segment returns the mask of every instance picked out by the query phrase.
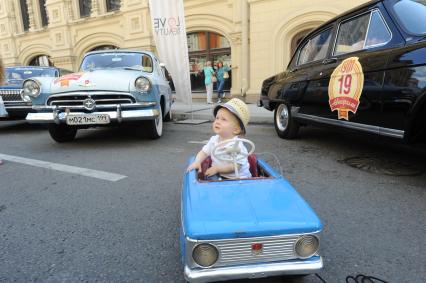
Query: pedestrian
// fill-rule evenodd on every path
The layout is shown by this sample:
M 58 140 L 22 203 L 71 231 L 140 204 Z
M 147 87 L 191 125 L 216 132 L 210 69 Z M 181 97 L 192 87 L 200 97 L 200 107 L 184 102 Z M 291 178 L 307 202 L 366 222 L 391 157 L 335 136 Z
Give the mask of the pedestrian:
M 3 63 L 0 57 L 0 85 L 2 85 L 5 79 L 5 73 Z M 3 163 L 3 162 L 0 158 L 0 165 L 4 164 Z M 0 103 L 4 103 L 3 102 L 2 98 L 0 102 Z M 0 107 L 2 107 L 1 104 Z M 0 97 L 1 98 L 1 95 Z M 4 105 L 3 106 L 4 108 Z
M 212 166 L 206 170 L 205 175 L 208 180 L 235 179 L 236 177 L 234 164 L 230 161 L 223 161 L 218 159 L 212 155 L 212 150 L 221 142 L 235 139 L 246 133 L 245 127 L 247 126 L 249 119 L 249 111 L 247 105 L 241 100 L 237 98 L 234 98 L 224 104 L 218 105 L 214 108 L 215 119 L 212 125 L 213 132 L 217 135 L 212 136 L 206 145 L 198 153 L 194 161 L 186 170 L 189 171 L 196 169 L 201 171 L 201 164 L 207 157 L 211 156 L 212 160 Z M 248 178 L 252 177 L 249 168 L 248 158 L 236 158 L 237 160 L 238 174 L 239 178 Z M 247 149 L 240 141 L 239 146 L 241 153 L 247 155 Z M 233 147 L 232 143 L 224 144 L 224 148 Z
M 205 82 L 206 89 L 207 95 L 207 104 L 212 104 L 213 87 L 213 83 L 214 83 L 216 79 L 214 70 L 211 65 L 211 61 L 207 61 L 205 66 L 203 69 L 204 74 L 205 78 L 204 82 Z
M 0 85 L 2 85 L 5 79 L 5 72 L 2 60 L 1 59 L 0 57 Z
M 229 71 L 232 69 L 226 65 L 224 66 L 222 61 L 218 61 L 217 66 L 216 72 L 217 82 L 217 93 L 218 103 L 221 103 L 224 96 L 224 86 L 227 79 L 229 79 Z

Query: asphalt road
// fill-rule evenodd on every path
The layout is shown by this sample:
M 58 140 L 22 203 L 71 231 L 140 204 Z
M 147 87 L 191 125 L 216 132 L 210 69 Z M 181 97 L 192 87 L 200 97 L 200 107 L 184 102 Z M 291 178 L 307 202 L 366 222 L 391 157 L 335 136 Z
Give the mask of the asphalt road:
M 132 130 L 112 129 L 81 130 L 74 142 L 61 145 L 52 141 L 45 129 L 14 122 L 0 122 L 0 155 L 27 159 L 7 160 L 0 167 L 0 282 L 184 282 L 180 263 L 178 238 L 181 182 L 187 159 L 201 148 L 200 141 L 206 140 L 211 136 L 210 124 L 195 125 L 165 124 L 165 133 L 161 139 L 153 141 L 133 136 Z M 344 282 L 347 275 L 367 274 L 392 282 L 426 282 L 426 251 L 424 240 L 426 233 L 426 162 L 423 148 L 413 149 L 368 137 L 315 128 L 302 129 L 300 139 L 289 141 L 278 139 L 272 126 L 253 125 L 248 128 L 247 138 L 255 143 L 258 157 L 266 160 L 276 168 L 280 168 L 272 154 L 278 158 L 284 175 L 319 214 L 324 226 L 321 248 L 326 267 L 318 274 L 327 282 Z M 322 282 L 314 274 L 300 279 L 276 278 L 234 282 Z M 113 181 L 100 177 L 113 173 L 121 179 Z M 28 165 L 35 160 L 48 162 Z M 355 167 L 348 166 L 345 160 L 351 162 Z M 59 171 L 50 168 L 64 168 Z

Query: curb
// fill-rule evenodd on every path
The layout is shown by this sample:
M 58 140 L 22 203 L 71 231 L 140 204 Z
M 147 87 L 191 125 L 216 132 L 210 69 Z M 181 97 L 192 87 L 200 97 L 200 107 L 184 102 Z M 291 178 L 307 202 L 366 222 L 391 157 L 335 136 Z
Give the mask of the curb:
M 202 113 L 192 113 L 186 112 L 174 111 L 173 114 L 173 118 L 179 120 L 191 119 L 192 118 L 198 120 L 207 120 L 213 123 L 214 119 L 214 118 L 212 114 Z M 261 117 L 255 116 L 250 118 L 250 120 L 249 124 L 269 124 L 273 125 L 273 116 L 269 117 Z

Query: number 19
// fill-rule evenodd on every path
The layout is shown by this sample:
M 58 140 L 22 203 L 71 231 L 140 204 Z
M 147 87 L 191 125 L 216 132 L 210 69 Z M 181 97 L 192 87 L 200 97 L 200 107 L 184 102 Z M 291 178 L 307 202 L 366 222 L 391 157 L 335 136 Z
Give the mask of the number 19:
M 340 84 L 339 93 L 342 94 L 342 89 L 344 94 L 349 94 L 351 88 L 352 76 L 351 74 L 341 76 L 338 80 Z

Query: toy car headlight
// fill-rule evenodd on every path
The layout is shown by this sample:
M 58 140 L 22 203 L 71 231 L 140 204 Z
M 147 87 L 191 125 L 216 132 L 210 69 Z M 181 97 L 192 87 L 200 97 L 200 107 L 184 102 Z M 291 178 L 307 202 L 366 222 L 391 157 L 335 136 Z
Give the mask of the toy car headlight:
M 40 85 L 36 82 L 33 80 L 28 80 L 24 82 L 22 95 L 21 95 L 24 100 L 25 100 L 24 97 L 36 97 L 40 95 Z
M 319 247 L 319 241 L 317 237 L 313 235 L 305 235 L 300 237 L 297 241 L 295 245 L 295 251 L 297 255 L 301 258 L 308 258 L 314 255 L 318 251 Z
M 151 88 L 151 84 L 149 80 L 147 78 L 143 77 L 140 77 L 135 80 L 135 87 L 138 91 L 143 92 L 148 92 Z
M 194 248 L 193 253 L 192 255 L 195 262 L 199 265 L 203 267 L 207 267 L 211 266 L 217 261 L 218 257 L 218 251 L 213 245 L 204 243 L 198 245 Z

